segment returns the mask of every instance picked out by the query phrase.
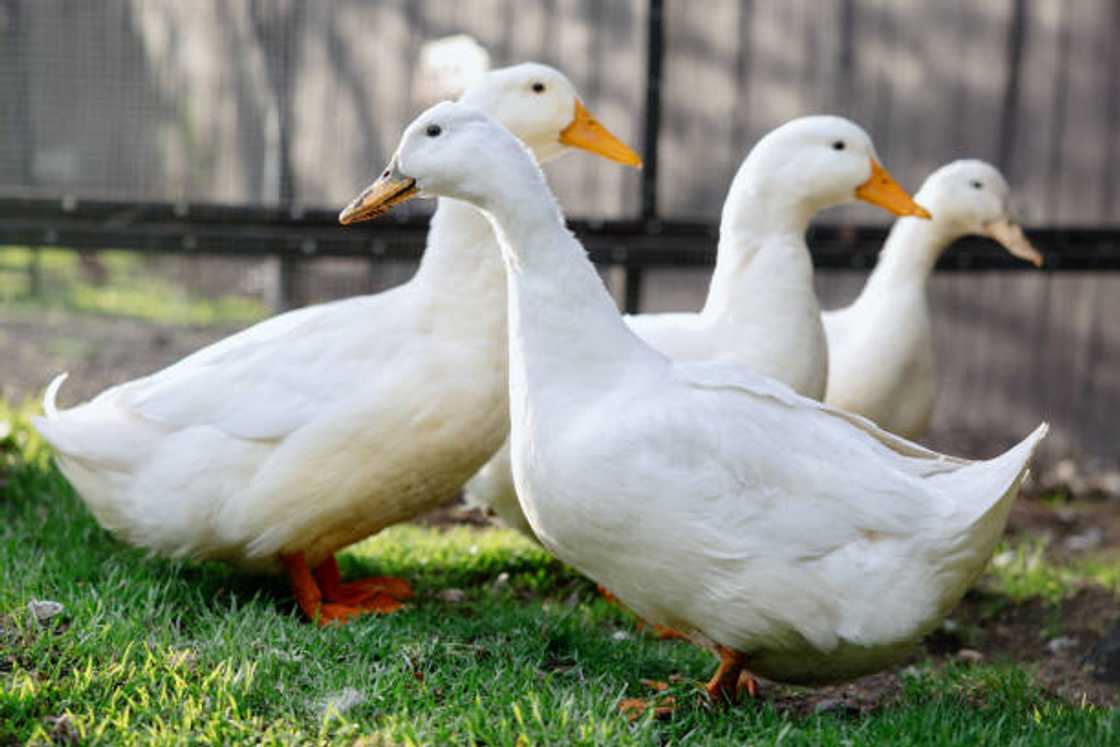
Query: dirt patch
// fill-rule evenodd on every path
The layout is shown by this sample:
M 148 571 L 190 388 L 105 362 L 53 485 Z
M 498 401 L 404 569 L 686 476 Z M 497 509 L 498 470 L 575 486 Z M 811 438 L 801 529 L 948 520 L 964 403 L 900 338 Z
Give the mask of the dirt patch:
M 776 710 L 802 718 L 816 714 L 829 713 L 852 717 L 864 716 L 889 706 L 900 698 L 902 690 L 902 676 L 897 672 L 884 672 L 865 677 L 850 683 L 810 689 L 764 686 L 762 697 L 769 697 Z
M 1011 539 L 1039 538 L 1046 541 L 1047 557 L 1058 562 L 1068 561 L 1089 552 L 1120 551 L 1120 502 L 1113 500 L 1102 501 L 1050 502 L 1038 499 L 1024 498 L 1017 502 L 1009 518 L 1007 534 Z
M 1054 607 L 1037 599 L 1016 605 L 1008 599 L 980 591 L 970 592 L 952 616 L 951 623 L 928 637 L 923 645 L 924 653 L 938 666 L 949 662 L 982 663 L 1008 662 L 1028 666 L 1046 695 L 1079 706 L 1117 707 L 1120 703 L 1120 685 L 1099 678 L 1108 673 L 1093 664 L 1092 655 L 1120 617 L 1120 606 L 1116 597 L 1101 587 L 1086 587 Z M 904 668 L 868 676 L 847 684 L 811 689 L 765 685 L 763 695 L 778 709 L 801 717 L 824 712 L 856 717 L 890 706 L 902 696 Z
M 1120 600 L 1102 587 L 1086 586 L 1055 606 L 1037 599 L 1015 604 L 1005 598 L 975 590 L 969 593 L 952 617 L 965 631 L 970 628 L 979 634 L 969 645 L 982 652 L 988 660 L 1013 662 L 1037 666 L 1036 678 L 1047 691 L 1071 703 L 1104 706 L 1120 705 L 1120 691 L 1114 683 L 1099 681 L 1088 659 L 1114 623 L 1120 620 Z

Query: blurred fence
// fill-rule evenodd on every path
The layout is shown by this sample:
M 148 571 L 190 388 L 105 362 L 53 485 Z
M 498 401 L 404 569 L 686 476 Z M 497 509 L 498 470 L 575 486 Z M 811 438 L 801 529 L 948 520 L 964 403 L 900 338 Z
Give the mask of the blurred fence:
M 1120 98 L 1114 91 L 1120 60 L 1120 3 L 1110 0 L 968 2 L 768 0 L 685 2 L 681 0 L 459 0 L 191 0 L 0 0 L 0 245 L 133 249 L 147 253 L 230 257 L 216 273 L 204 262 L 159 265 L 201 293 L 246 292 L 281 307 L 378 289 L 407 278 L 424 242 L 425 206 L 358 230 L 338 231 L 332 215 L 383 166 L 403 127 L 425 103 L 413 65 L 424 40 L 464 31 L 479 39 L 498 65 L 533 59 L 557 65 L 571 77 L 595 113 L 625 140 L 642 145 L 648 166 L 641 174 L 577 156 L 549 166 L 550 181 L 621 302 L 630 309 L 696 308 L 702 299 L 721 200 L 739 160 L 762 133 L 790 117 L 821 110 L 848 115 L 867 126 L 892 173 L 913 189 L 935 167 L 956 157 L 978 156 L 999 164 L 1013 185 L 1016 207 L 1048 257 L 1048 272 L 1025 272 L 980 240 L 951 249 L 944 266 L 964 271 L 937 276 L 931 288 L 943 389 L 932 442 L 977 455 L 996 450 L 1046 416 L 1057 425 L 1048 450 L 1114 461 L 1120 456 L 1120 324 L 1120 241 Z M 857 206 L 830 212 L 812 237 L 823 304 L 833 306 L 853 297 L 881 241 L 883 214 Z M 44 275 L 35 261 L 17 266 L 32 292 Z
M 456 0 L 191 0 L 0 0 L 0 188 L 118 199 L 339 206 L 381 168 L 404 126 L 423 104 L 415 75 L 419 45 L 428 39 L 462 31 L 478 38 L 499 65 L 531 59 L 556 64 L 569 75 L 599 116 L 630 143 L 643 140 L 650 0 Z M 872 131 L 883 159 L 904 184 L 915 185 L 939 164 L 966 154 L 994 161 L 1009 175 L 1026 222 L 1041 225 L 1117 225 L 1120 215 L 1120 100 L 1115 91 L 1120 65 L 1120 4 L 1112 0 L 941 0 L 717 0 L 664 2 L 659 143 L 662 179 L 658 205 L 662 218 L 715 218 L 732 173 L 751 144 L 772 126 L 803 113 L 829 111 L 854 117 Z M 571 157 L 552 169 L 552 180 L 571 215 L 619 219 L 638 213 L 638 174 Z M 853 214 L 862 222 L 881 222 L 883 217 L 869 210 Z

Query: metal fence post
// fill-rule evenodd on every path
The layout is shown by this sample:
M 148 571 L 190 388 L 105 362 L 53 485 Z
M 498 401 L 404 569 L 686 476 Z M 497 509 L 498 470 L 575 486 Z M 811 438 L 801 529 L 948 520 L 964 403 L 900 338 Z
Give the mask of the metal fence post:
M 298 307 L 298 290 L 297 285 L 298 265 L 295 259 L 287 255 L 280 256 L 277 282 L 276 299 L 274 312 L 280 313 Z
M 28 287 L 28 294 L 31 298 L 36 299 L 42 295 L 42 279 L 41 256 L 41 247 L 35 246 L 30 248 L 31 253 L 27 267 Z
M 293 83 L 300 56 L 299 32 L 307 9 L 300 1 L 267 5 L 259 0 L 253 0 L 250 9 L 253 30 L 266 62 L 265 69 L 277 115 L 279 162 L 276 187 L 279 204 L 292 217 L 299 217 L 295 208 L 296 194 L 296 183 L 292 158 Z M 280 259 L 276 299 L 277 311 L 285 311 L 300 305 L 298 278 L 300 258 L 285 253 Z
M 657 185 L 658 179 L 658 150 L 661 119 L 661 84 L 664 49 L 664 0 L 650 0 L 648 12 L 647 51 L 647 77 L 645 111 L 645 128 L 643 150 L 643 168 L 641 178 L 640 217 L 648 232 L 656 232 L 658 227 Z M 636 313 L 640 310 L 643 273 L 641 267 L 628 263 L 626 267 L 624 290 L 624 310 L 628 313 Z

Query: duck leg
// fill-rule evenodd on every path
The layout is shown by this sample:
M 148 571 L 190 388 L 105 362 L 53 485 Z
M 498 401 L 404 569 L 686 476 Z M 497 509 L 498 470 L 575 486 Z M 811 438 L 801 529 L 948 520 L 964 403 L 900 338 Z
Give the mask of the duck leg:
M 738 684 L 738 694 L 745 692 L 752 698 L 758 697 L 759 687 L 757 680 L 748 672 L 744 670 L 740 673 Z
M 297 602 L 301 610 L 308 619 L 318 621 L 321 626 L 332 622 L 345 622 L 350 618 L 361 614 L 366 611 L 358 606 L 336 603 L 324 603 L 321 591 L 307 566 L 302 552 L 279 556 L 286 570 Z
M 409 583 L 404 579 L 391 577 L 369 577 L 346 583 L 342 582 L 336 557 L 332 555 L 313 569 L 312 574 L 326 601 L 359 607 L 366 610 L 382 613 L 395 611 L 401 607 L 400 603 L 412 597 L 413 592 Z
M 706 691 L 713 702 L 719 703 L 725 700 L 731 703 L 737 702 L 738 697 L 740 677 L 743 672 L 745 657 L 741 653 L 719 645 L 717 651 L 721 659 L 720 664 L 716 671 L 705 687 Z M 748 677 L 752 683 L 753 678 Z M 751 685 L 747 685 L 748 691 Z
M 736 703 L 740 692 L 745 691 L 752 697 L 757 696 L 757 682 L 745 669 L 745 656 L 739 652 L 720 646 L 716 648 L 721 660 L 718 668 L 704 688 L 712 704 Z M 674 711 L 677 703 L 673 696 L 665 696 L 652 701 L 639 698 L 628 698 L 619 702 L 618 708 L 632 722 L 651 710 L 656 718 L 663 718 L 671 715 Z M 669 689 L 669 683 L 643 679 L 643 683 L 659 693 L 663 693 Z

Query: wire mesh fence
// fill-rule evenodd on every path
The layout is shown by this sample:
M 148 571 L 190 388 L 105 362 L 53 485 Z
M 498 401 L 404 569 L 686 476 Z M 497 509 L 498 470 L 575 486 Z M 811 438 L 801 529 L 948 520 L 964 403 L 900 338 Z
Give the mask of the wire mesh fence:
M 496 66 L 531 59 L 555 64 L 570 76 L 592 110 L 624 140 L 642 146 L 649 167 L 642 175 L 574 155 L 548 167 L 550 180 L 621 304 L 633 310 L 691 309 L 702 302 L 721 200 L 740 158 L 760 135 L 787 118 L 815 111 L 844 113 L 867 125 L 891 171 L 912 189 L 938 164 L 967 154 L 993 160 L 1010 177 L 1019 214 L 1031 225 L 1054 273 L 1024 272 L 980 240 L 950 250 L 945 264 L 960 271 L 935 278 L 932 293 L 943 393 L 931 443 L 975 456 L 991 453 L 1043 416 L 1056 422 L 1049 452 L 1114 462 L 1118 431 L 1108 418 L 1119 406 L 1120 330 L 1104 321 L 1118 317 L 1120 109 L 1108 71 L 1120 67 L 1120 6 L 1106 0 L 1062 4 L 1023 0 L 999 4 L 838 1 L 680 3 L 480 0 L 440 1 L 156 0 L 0 0 L 0 245 L 0 339 L 4 350 L 3 396 L 29 395 L 59 368 L 76 368 L 75 395 L 143 373 L 278 309 L 379 290 L 408 278 L 422 249 L 427 206 L 421 205 L 368 230 L 339 232 L 332 216 L 383 165 L 403 127 L 434 95 L 417 63 L 427 41 L 459 32 L 478 38 Z M 812 238 L 824 306 L 850 300 L 881 242 L 883 216 L 866 208 L 832 210 Z
M 383 165 L 404 125 L 436 95 L 418 61 L 427 41 L 454 33 L 472 34 L 489 51 L 494 66 L 532 59 L 556 65 L 567 73 L 594 111 L 626 141 L 640 144 L 648 127 L 644 114 L 660 115 L 658 213 L 664 219 L 715 218 L 736 164 L 756 139 L 782 121 L 811 111 L 853 116 L 873 133 L 881 156 L 906 185 L 915 185 L 937 166 L 955 157 L 974 155 L 997 163 L 1015 185 L 1019 211 L 1029 225 L 1117 225 L 1120 113 L 1111 72 L 1120 67 L 1120 7 L 1110 0 L 1057 3 L 1029 0 L 995 3 L 846 0 L 822 4 L 813 0 L 692 3 L 651 1 L 522 3 L 511 0 L 333 0 L 314 4 L 288 0 L 101 0 L 1 0 L 0 10 L 0 188 L 130 200 L 338 206 Z M 572 215 L 591 218 L 636 217 L 640 207 L 639 174 L 571 157 L 553 167 L 552 181 Z M 658 111 L 650 112 L 648 70 L 653 67 Z M 868 210 L 849 214 L 859 223 L 883 221 Z

